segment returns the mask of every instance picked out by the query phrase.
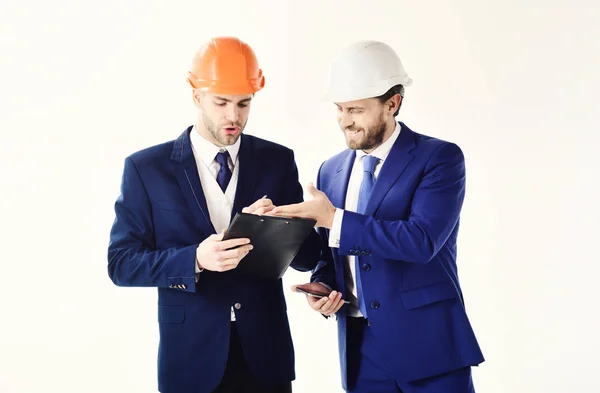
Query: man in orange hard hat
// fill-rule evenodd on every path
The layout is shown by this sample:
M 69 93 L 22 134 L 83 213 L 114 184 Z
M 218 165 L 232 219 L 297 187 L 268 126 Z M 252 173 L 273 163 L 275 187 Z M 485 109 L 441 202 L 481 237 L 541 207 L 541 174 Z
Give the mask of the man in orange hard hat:
M 126 157 L 120 195 L 115 205 L 116 218 L 112 227 L 108 255 L 108 274 L 117 286 L 157 287 L 160 341 L 158 357 L 158 386 L 161 393 L 257 392 L 266 393 L 291 392 L 291 381 L 295 378 L 293 345 L 290 332 L 281 280 L 258 280 L 232 274 L 237 265 L 253 249 L 248 239 L 223 240 L 224 232 L 236 212 L 267 214 L 277 205 L 301 202 L 303 198 L 293 151 L 283 146 L 243 133 L 254 94 L 264 87 L 265 79 L 254 52 L 249 45 L 233 37 L 219 37 L 211 40 L 197 51 L 187 80 L 193 89 L 193 102 L 199 111 L 196 124 L 189 127 L 175 140 L 142 150 Z M 319 257 L 319 236 L 313 231 L 292 263 L 293 268 L 304 272 L 313 269 Z

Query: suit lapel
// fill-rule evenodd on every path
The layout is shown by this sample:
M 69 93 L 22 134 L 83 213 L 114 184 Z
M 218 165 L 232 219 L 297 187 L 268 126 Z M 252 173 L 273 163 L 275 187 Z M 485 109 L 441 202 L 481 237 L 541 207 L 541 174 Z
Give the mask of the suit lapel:
M 410 152 L 415 146 L 415 142 L 414 133 L 405 125 L 401 122 L 401 131 L 398 138 L 392 147 L 388 156 L 385 161 L 377 179 L 365 211 L 365 215 L 374 215 L 385 196 L 396 182 L 401 175 L 408 164 L 412 161 L 414 157 Z
M 346 156 L 336 169 L 336 173 L 332 181 L 331 187 L 332 191 L 331 190 L 330 200 L 334 206 L 343 209 L 345 208 L 346 198 L 348 185 L 356 154 L 354 150 L 347 150 Z
M 191 146 L 189 135 L 192 128 L 190 125 L 184 132 L 175 142 L 171 156 L 172 160 L 176 161 L 175 170 L 175 175 L 179 184 L 182 193 L 200 229 L 213 233 L 216 232 L 211 220 L 204 193 L 203 192 L 196 161 Z
M 237 212 L 241 212 L 243 208 L 248 206 L 256 201 L 252 199 L 255 197 L 254 193 L 256 186 L 256 176 L 259 170 L 259 161 L 255 155 L 253 146 L 253 142 L 250 137 L 242 134 L 238 162 L 239 167 L 237 188 L 231 215 L 232 220 Z

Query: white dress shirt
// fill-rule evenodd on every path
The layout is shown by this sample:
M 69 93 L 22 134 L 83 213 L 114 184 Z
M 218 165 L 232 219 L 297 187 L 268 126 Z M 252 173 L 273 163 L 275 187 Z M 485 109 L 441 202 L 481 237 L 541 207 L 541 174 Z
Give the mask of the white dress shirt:
M 360 187 L 364 173 L 362 159 L 367 154 L 361 150 L 357 150 L 348 185 L 345 203 L 345 210 L 356 212 Z M 350 303 L 348 306 L 348 316 L 361 317 L 363 316 L 359 309 L 357 299 L 355 263 L 356 265 L 356 257 L 351 255 L 344 257 L 345 268 L 344 271 L 347 299 Z M 400 124 L 396 121 L 396 128 L 390 137 L 373 151 L 369 155 L 379 158 L 374 174 L 376 180 L 387 157 L 392 147 L 400 134 Z M 329 246 L 335 248 L 339 248 L 343 221 L 344 210 L 337 207 L 329 237 Z
M 241 140 L 239 137 L 235 144 L 221 148 L 208 141 L 201 136 L 194 125 L 190 133 L 190 141 L 197 166 L 201 184 L 206 201 L 211 221 L 217 233 L 220 233 L 223 229 L 227 229 L 230 223 L 231 216 L 239 175 L 238 156 Z M 229 167 L 232 172 L 232 176 L 224 194 L 217 181 L 217 175 L 220 169 L 220 165 L 216 160 L 217 154 L 226 149 L 229 153 Z M 235 322 L 235 313 L 233 307 L 231 309 L 231 320 Z M 196 274 L 201 272 L 196 263 Z

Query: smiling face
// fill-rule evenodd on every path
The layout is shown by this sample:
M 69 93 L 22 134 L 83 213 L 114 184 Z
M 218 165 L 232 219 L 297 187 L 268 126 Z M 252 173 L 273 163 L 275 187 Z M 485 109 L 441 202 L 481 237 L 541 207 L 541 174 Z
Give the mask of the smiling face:
M 383 103 L 377 98 L 370 98 L 342 103 L 336 103 L 338 111 L 337 115 L 338 123 L 346 138 L 347 145 L 350 149 L 357 150 L 362 150 L 367 153 L 371 152 L 384 142 L 393 132 L 395 128 L 394 112 L 398 107 L 400 100 L 400 96 L 396 95 Z
M 220 147 L 234 144 L 240 137 L 246 125 L 248 119 L 250 108 L 250 104 L 253 96 L 251 94 L 235 95 L 223 95 L 194 91 L 194 104 L 200 109 L 199 120 L 197 126 L 200 134 L 207 140 Z

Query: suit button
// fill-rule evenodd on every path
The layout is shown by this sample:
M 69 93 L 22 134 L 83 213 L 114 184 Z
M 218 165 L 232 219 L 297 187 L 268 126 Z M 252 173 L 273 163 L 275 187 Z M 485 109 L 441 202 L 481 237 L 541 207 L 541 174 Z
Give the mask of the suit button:
M 371 307 L 374 309 L 378 309 L 380 306 L 379 302 L 375 301 L 374 300 L 371 304 Z
M 362 266 L 363 270 L 367 271 L 371 270 L 371 265 L 369 264 L 363 264 Z
M 234 308 L 238 310 L 241 309 L 241 304 L 239 303 L 235 303 Z

